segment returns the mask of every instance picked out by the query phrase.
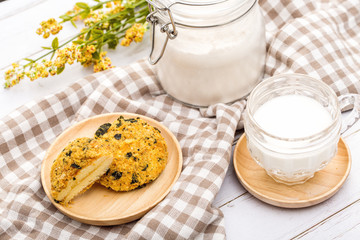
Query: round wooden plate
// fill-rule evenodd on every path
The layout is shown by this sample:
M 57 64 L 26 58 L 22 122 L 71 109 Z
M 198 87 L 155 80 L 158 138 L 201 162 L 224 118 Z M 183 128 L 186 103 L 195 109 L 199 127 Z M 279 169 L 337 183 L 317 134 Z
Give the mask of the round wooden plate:
M 69 128 L 60 135 L 50 146 L 42 163 L 41 170 L 41 181 L 46 194 L 55 207 L 67 216 L 80 222 L 95 225 L 114 225 L 121 224 L 135 220 L 143 216 L 163 199 L 167 195 L 180 174 L 182 166 L 182 154 L 180 146 L 174 135 L 164 126 L 160 123 L 150 118 L 140 115 L 128 113 L 111 113 L 96 116 L 80 122 Z M 81 137 L 93 137 L 94 133 L 101 124 L 114 121 L 121 115 L 127 118 L 134 118 L 139 117 L 160 130 L 162 135 L 166 141 L 168 149 L 168 162 L 164 170 L 156 180 L 143 188 L 127 192 L 115 192 L 104 187 L 99 184 L 95 184 L 83 194 L 78 196 L 66 207 L 56 203 L 51 196 L 50 172 L 53 161 L 67 144 L 74 139 Z
M 335 194 L 344 183 L 350 171 L 351 165 L 351 158 L 349 150 L 344 141 L 340 138 L 338 145 L 338 150 L 337 154 L 325 168 L 320 171 L 315 173 L 314 177 L 302 184 L 292 185 L 291 186 L 275 182 L 266 172 L 262 167 L 261 167 L 252 159 L 247 147 L 245 134 L 243 134 L 235 147 L 233 160 L 235 171 L 240 182 L 253 196 L 269 204 L 280 207 L 289 208 L 299 208 L 311 206 L 317 204 L 326 200 Z

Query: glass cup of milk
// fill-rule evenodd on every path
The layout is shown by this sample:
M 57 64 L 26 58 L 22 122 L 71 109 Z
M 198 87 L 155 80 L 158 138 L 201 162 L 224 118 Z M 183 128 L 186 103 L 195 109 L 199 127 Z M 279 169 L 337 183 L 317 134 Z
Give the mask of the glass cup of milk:
M 337 147 L 340 136 L 341 120 L 341 112 L 336 94 L 331 88 L 320 80 L 301 74 L 281 74 L 265 80 L 256 86 L 251 93 L 248 99 L 246 110 L 244 125 L 248 149 L 253 159 L 276 181 L 290 185 L 303 183 L 314 176 L 315 172 L 324 168 L 337 153 Z

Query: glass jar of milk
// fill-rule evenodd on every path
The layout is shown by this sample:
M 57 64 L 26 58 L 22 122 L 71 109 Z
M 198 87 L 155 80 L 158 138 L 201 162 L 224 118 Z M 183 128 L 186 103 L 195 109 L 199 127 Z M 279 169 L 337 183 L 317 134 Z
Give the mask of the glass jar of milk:
M 256 0 L 214 0 L 210 1 L 190 0 L 181 0 L 174 2 L 176 0 L 148 0 L 151 11 L 148 20 L 153 23 L 153 50 L 150 57 L 150 62 L 155 64 L 155 69 L 158 80 L 166 92 L 174 98 L 188 104 L 198 106 L 207 106 L 217 103 L 229 103 L 247 96 L 255 86 L 262 78 L 266 54 L 265 31 L 263 18 Z
M 248 99 L 244 125 L 248 149 L 253 159 L 276 181 L 288 184 L 295 184 L 302 183 L 314 176 L 315 172 L 324 168 L 337 153 L 337 147 L 340 136 L 341 114 L 336 94 L 330 87 L 321 81 L 304 75 L 296 74 L 283 74 L 267 79 L 255 87 Z

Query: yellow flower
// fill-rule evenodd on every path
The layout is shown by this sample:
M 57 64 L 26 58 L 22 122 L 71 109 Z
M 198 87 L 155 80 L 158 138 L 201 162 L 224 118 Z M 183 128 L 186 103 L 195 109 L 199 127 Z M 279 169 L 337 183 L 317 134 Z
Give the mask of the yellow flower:
M 108 14 L 115 14 L 120 12 L 124 10 L 126 8 L 123 6 L 119 5 L 109 11 Z
M 124 39 L 123 38 L 120 44 L 123 46 L 129 46 L 132 41 L 139 42 L 141 42 L 143 38 L 144 34 L 146 30 L 147 24 L 144 24 L 136 23 L 132 26 L 126 31 Z
M 56 70 L 52 68 L 52 69 L 49 70 L 50 75 L 54 76 L 55 74 L 56 76 Z
M 132 41 L 132 40 L 127 38 L 123 38 L 120 44 L 122 45 L 120 46 L 129 46 Z
M 17 63 L 12 63 L 12 66 L 14 69 L 19 67 L 19 64 Z
M 58 33 L 63 28 L 54 18 L 50 18 L 50 19 L 46 21 L 42 21 L 40 24 L 41 28 L 38 28 L 36 31 L 37 34 L 39 35 L 43 34 L 43 38 L 48 38 L 50 35 L 50 33 L 54 35 Z
M 45 39 L 49 37 L 50 35 L 50 33 L 49 32 L 45 32 L 43 35 L 43 39 L 44 37 Z
M 86 50 L 91 53 L 93 53 L 97 50 L 96 49 L 94 45 L 90 45 L 86 47 L 88 48 Z
M 135 38 L 134 36 L 134 41 L 138 43 L 139 42 L 141 42 L 143 38 L 143 34 L 136 34 Z
M 74 63 L 74 59 L 73 58 L 69 58 L 67 61 L 68 64 L 71 65 Z
M 122 3 L 122 1 L 120 0 L 116 1 L 114 1 L 114 3 L 116 6 L 120 6 Z
M 51 62 L 53 61 L 48 60 L 44 60 L 43 63 L 46 68 L 47 68 L 51 67 L 53 63 Z
M 38 28 L 36 31 L 36 34 L 41 35 L 42 35 L 43 31 L 43 29 L 42 28 Z
M 49 72 L 45 71 L 41 72 L 41 77 L 44 78 L 48 77 L 49 76 Z
M 108 69 L 113 68 L 110 58 L 106 57 L 105 58 L 106 52 L 102 52 L 104 53 L 100 54 L 100 59 L 95 62 L 94 65 L 94 72 L 96 72 L 103 71 Z
M 54 25 L 50 27 L 50 33 L 53 35 L 57 34 L 61 29 L 62 31 L 62 25 Z

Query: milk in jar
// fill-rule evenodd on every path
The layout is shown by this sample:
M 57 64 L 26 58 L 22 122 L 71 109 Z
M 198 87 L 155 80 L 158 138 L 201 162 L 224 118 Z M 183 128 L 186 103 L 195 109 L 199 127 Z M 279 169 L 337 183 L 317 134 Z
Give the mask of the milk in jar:
M 174 39 L 169 39 L 162 57 L 155 65 L 156 76 L 164 90 L 172 97 L 184 103 L 197 106 L 207 106 L 217 103 L 229 103 L 247 96 L 257 83 L 262 79 L 266 54 L 264 21 L 257 0 L 226 0 L 206 1 L 184 0 L 185 4 L 177 4 L 171 5 L 170 9 L 175 23 L 177 34 Z M 161 49 L 164 43 L 166 34 L 157 31 L 155 35 L 155 49 Z M 168 19 L 167 12 L 159 11 L 160 19 Z M 173 1 L 168 0 L 163 2 L 168 4 Z

